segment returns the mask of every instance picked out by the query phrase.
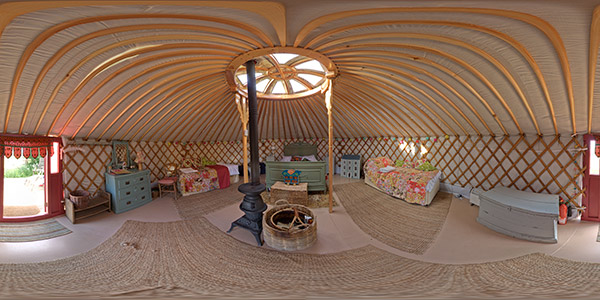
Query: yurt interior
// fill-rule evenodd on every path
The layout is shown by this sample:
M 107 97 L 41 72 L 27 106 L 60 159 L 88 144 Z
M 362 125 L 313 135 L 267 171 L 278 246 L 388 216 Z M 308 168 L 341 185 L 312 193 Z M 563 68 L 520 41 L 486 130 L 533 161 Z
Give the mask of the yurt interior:
M 4 155 L 0 163 L 0 299 L 80 298 L 337 299 L 600 298 L 600 78 L 598 72 L 600 41 L 600 0 L 425 0 L 270 0 L 194 1 L 190 0 L 56 1 L 0 0 L 0 144 Z

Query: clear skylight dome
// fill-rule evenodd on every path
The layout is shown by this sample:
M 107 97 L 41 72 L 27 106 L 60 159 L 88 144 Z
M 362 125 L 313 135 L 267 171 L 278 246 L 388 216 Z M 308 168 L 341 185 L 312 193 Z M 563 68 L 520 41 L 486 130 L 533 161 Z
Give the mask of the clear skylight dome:
M 324 83 L 326 74 L 326 69 L 320 62 L 315 59 L 296 54 L 286 53 L 275 53 L 255 58 L 257 67 L 255 67 L 257 96 L 262 98 L 283 99 L 290 99 L 304 97 L 319 92 L 322 84 Z M 235 72 L 235 82 L 239 89 L 244 91 L 247 90 L 247 78 L 245 65 L 241 65 Z

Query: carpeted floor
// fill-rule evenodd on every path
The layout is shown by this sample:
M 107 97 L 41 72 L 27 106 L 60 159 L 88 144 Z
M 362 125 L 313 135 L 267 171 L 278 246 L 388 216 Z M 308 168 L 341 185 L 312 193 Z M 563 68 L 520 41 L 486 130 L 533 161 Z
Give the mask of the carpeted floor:
M 215 190 L 207 192 L 181 197 L 174 201 L 176 207 L 182 219 L 191 219 L 200 217 L 235 203 L 240 203 L 245 195 L 238 191 L 239 185 L 243 183 L 241 180 L 237 183 L 231 184 L 228 188 Z
M 0 242 L 24 242 L 48 239 L 68 234 L 72 232 L 72 231 L 65 227 L 54 219 L 45 219 L 47 220 L 17 223 L 0 223 Z
M 334 190 L 345 209 L 355 223 L 365 232 L 374 238 L 388 245 L 403 251 L 416 254 L 423 254 L 432 244 L 443 225 L 451 203 L 452 195 L 445 193 L 439 192 L 430 205 L 426 207 L 408 203 L 402 200 L 394 198 L 369 186 L 362 182 L 335 185 Z
M 145 298 L 164 297 L 284 299 L 331 298 L 461 298 L 543 298 L 594 297 L 600 294 L 600 264 L 573 262 L 541 254 L 533 254 L 498 262 L 461 265 L 446 265 L 422 262 L 401 257 L 371 246 L 329 255 L 318 255 L 280 252 L 256 247 L 239 241 L 222 232 L 203 218 L 163 223 L 127 221 L 115 235 L 93 250 L 73 257 L 49 262 L 30 264 L 0 264 L 0 298 L 67 298 L 116 297 Z

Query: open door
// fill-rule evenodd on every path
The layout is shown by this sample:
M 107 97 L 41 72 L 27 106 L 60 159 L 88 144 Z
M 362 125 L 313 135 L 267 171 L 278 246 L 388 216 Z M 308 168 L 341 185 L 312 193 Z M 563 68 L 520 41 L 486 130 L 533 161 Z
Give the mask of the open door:
M 0 222 L 17 222 L 30 221 L 53 217 L 64 213 L 63 196 L 62 142 L 60 138 L 56 137 L 28 136 L 3 134 L 0 138 L 0 148 L 3 157 L 0 157 Z
M 582 220 L 593 221 L 600 221 L 600 136 L 590 135 L 584 135 L 584 142 L 588 149 L 585 153 L 584 158 L 584 166 L 586 170 L 584 174 L 583 186 L 585 190 L 583 198 L 583 204 L 586 208 L 582 215 Z

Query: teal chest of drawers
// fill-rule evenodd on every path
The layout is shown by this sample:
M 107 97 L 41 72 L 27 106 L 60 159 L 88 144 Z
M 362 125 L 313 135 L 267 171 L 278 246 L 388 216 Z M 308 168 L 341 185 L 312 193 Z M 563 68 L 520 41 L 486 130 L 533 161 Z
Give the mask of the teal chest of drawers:
M 150 174 L 149 170 L 143 170 L 139 171 L 135 171 L 129 174 L 114 175 L 109 173 L 105 173 L 105 190 L 111 194 L 112 210 L 116 213 L 121 213 L 141 206 L 152 201 L 150 182 Z

